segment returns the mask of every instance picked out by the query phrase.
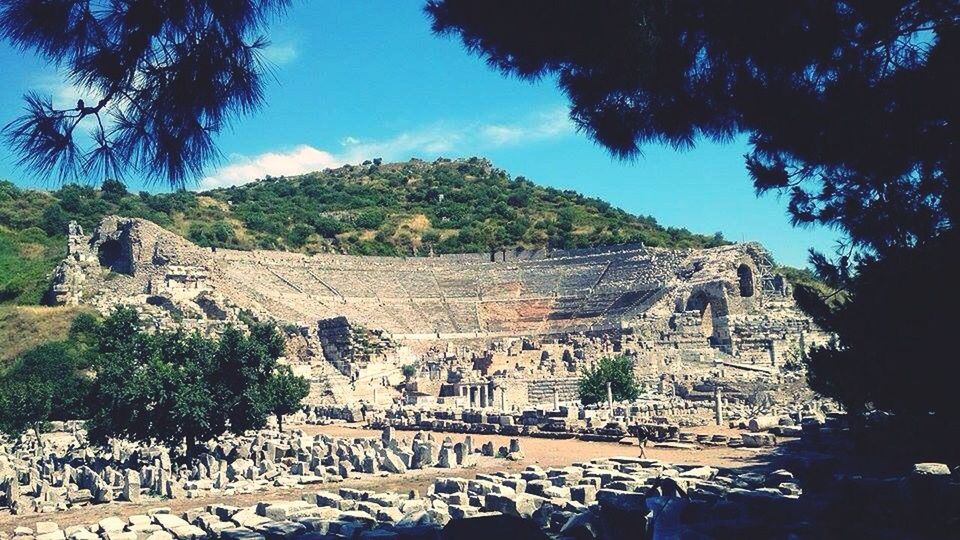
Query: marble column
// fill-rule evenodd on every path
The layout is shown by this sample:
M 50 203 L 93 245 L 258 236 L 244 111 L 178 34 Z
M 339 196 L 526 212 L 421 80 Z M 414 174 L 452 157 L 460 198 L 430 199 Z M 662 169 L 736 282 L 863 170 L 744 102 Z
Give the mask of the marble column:
M 722 393 L 721 389 L 719 385 L 717 385 L 714 390 L 715 412 L 715 421 L 718 426 L 722 425 L 724 420 L 723 415 L 723 410 Z

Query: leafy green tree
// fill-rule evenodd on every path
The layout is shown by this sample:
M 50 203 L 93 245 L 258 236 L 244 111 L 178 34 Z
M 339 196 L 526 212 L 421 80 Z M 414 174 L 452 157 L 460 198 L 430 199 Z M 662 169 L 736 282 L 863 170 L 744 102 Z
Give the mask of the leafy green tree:
M 607 398 L 607 383 L 611 383 L 611 388 L 614 400 L 635 400 L 639 394 L 639 390 L 633 370 L 633 363 L 628 357 L 622 356 L 602 358 L 591 365 L 583 368 L 578 383 L 578 389 L 581 402 L 586 405 L 604 402 Z
M 415 365 L 411 364 L 406 364 L 402 366 L 402 373 L 404 377 L 408 380 L 412 378 L 416 375 L 417 370 Z
M 441 237 L 439 232 L 434 229 L 426 229 L 421 235 L 421 239 L 423 243 L 430 246 L 434 246 L 440 241 Z
M 231 245 L 237 242 L 236 234 L 231 224 L 225 221 L 221 220 L 212 224 L 210 228 L 210 238 L 212 241 L 222 245 Z
M 310 236 L 314 231 L 314 229 L 307 225 L 303 224 L 297 224 L 292 227 L 286 237 L 287 242 L 293 247 L 301 247 L 306 244 Z
M 253 325 L 248 335 L 234 328 L 227 328 L 218 340 L 205 338 L 196 333 L 186 334 L 180 331 L 147 333 L 141 330 L 138 315 L 130 309 L 120 308 L 105 319 L 98 329 L 96 376 L 91 394 L 88 430 L 92 442 L 102 443 L 113 437 L 145 442 L 162 442 L 173 448 L 185 442 L 188 456 L 196 453 L 199 443 L 228 431 L 238 433 L 262 427 L 271 410 L 267 382 L 274 371 L 277 358 L 283 354 L 283 339 L 273 326 Z
M 377 229 L 382 225 L 385 220 L 386 216 L 382 210 L 376 209 L 372 209 L 368 210 L 365 210 L 358 214 L 354 222 L 357 228 L 364 229 Z
M 86 350 L 95 345 L 96 345 L 97 334 L 100 324 L 97 316 L 87 312 L 81 312 L 76 315 L 71 323 L 68 335 L 71 342 L 74 346 Z
M 223 220 L 219 220 L 212 223 L 193 222 L 188 229 L 188 238 L 199 245 L 217 247 L 228 247 L 235 246 L 238 242 L 235 232 L 231 224 Z
M 81 372 L 80 351 L 77 344 L 70 342 L 52 342 L 31 349 L 14 360 L 0 375 L 0 431 L 12 437 L 17 437 L 29 430 L 39 437 L 45 423 L 50 420 L 71 420 L 85 417 L 91 383 L 88 376 Z
M 108 178 L 102 184 L 100 190 L 103 198 L 115 203 L 128 194 L 127 190 L 123 183 L 117 180 Z
M 279 430 L 283 431 L 283 416 L 300 410 L 303 400 L 309 394 L 310 384 L 305 378 L 295 375 L 290 367 L 285 365 L 279 365 L 267 381 L 266 392 L 270 405 L 270 412 L 276 416 Z
M 492 261 L 495 256 L 495 252 L 503 248 L 508 239 L 507 233 L 504 227 L 493 223 L 486 223 L 481 227 L 479 238 L 490 253 Z
M 83 418 L 86 413 L 86 403 L 90 386 L 90 378 L 80 371 L 86 368 L 82 352 L 81 345 L 73 342 L 58 341 L 44 344 L 28 351 L 14 361 L 3 376 L 11 380 L 33 381 L 37 385 L 41 384 L 48 385 L 51 391 L 48 420 L 66 420 Z
M 313 221 L 314 230 L 321 236 L 327 238 L 332 238 L 344 231 L 344 224 L 337 219 L 326 216 L 317 216 Z
M 66 213 L 61 205 L 57 202 L 52 202 L 43 211 L 41 227 L 50 236 L 57 236 L 66 234 L 70 220 L 70 216 Z
M 825 329 L 839 335 L 838 339 L 805 355 L 809 385 L 821 394 L 835 398 L 854 414 L 877 410 L 894 413 L 908 423 L 937 424 L 936 430 L 960 427 L 960 404 L 955 398 L 955 383 L 960 377 L 960 365 L 955 360 L 953 333 L 956 319 L 954 311 L 960 300 L 957 286 L 952 282 L 960 272 L 960 240 L 956 231 L 952 231 L 916 247 L 896 249 L 887 257 L 865 261 L 859 265 L 855 275 L 836 274 L 826 275 L 845 298 L 837 303 L 828 301 L 838 293 L 825 294 L 810 285 L 797 287 L 798 299 Z M 921 284 L 936 284 L 939 289 L 936 295 L 917 287 Z
M 33 432 L 39 444 L 44 424 L 50 416 L 53 391 L 49 383 L 32 378 L 25 379 L 2 377 L 0 381 L 0 431 L 12 438 L 17 438 L 29 431 Z

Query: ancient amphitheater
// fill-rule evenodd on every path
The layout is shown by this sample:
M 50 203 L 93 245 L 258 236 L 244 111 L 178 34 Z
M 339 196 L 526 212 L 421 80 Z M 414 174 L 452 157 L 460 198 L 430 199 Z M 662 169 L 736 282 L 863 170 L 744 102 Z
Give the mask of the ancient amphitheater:
M 62 304 L 89 304 L 105 311 L 118 304 L 134 305 L 159 327 L 185 326 L 208 332 L 252 318 L 279 322 L 288 332 L 291 362 L 315 383 L 314 398 L 339 401 L 398 399 L 401 365 L 414 365 L 418 374 L 407 385 L 406 399 L 424 401 L 465 398 L 468 405 L 493 405 L 497 398 L 520 406 L 552 399 L 575 400 L 575 378 L 580 367 L 604 355 L 623 354 L 633 357 L 640 377 L 652 383 L 668 374 L 687 376 L 722 366 L 773 374 L 791 359 L 791 354 L 823 337 L 795 307 L 788 282 L 773 272 L 768 254 L 758 244 L 740 244 L 709 249 L 668 250 L 632 245 L 601 249 L 561 251 L 511 251 L 412 258 L 362 257 L 326 254 L 310 256 L 270 251 L 247 252 L 201 248 L 145 220 L 109 217 L 89 236 L 74 225 L 71 229 L 69 253 L 55 274 L 50 301 Z
M 0 538 L 12 527 L 14 540 L 111 540 L 357 538 L 464 538 L 463 530 L 497 525 L 513 539 L 521 518 L 537 538 L 640 538 L 659 522 L 649 503 L 707 505 L 709 512 L 690 512 L 685 526 L 728 531 L 730 511 L 757 532 L 766 516 L 797 516 L 803 490 L 791 472 L 766 465 L 756 473 L 755 459 L 779 439 L 837 430 L 825 415 L 836 409 L 809 396 L 796 357 L 805 346 L 826 338 L 794 305 L 789 283 L 775 273 L 765 250 L 752 243 L 701 250 L 669 250 L 630 246 L 580 251 L 521 251 L 403 259 L 202 249 L 148 221 L 109 216 L 90 235 L 71 224 L 67 257 L 54 272 L 49 299 L 51 303 L 88 305 L 105 312 L 119 305 L 133 306 L 156 329 L 184 328 L 214 335 L 227 326 L 272 320 L 282 328 L 288 342 L 284 361 L 311 381 L 310 402 L 287 418 L 285 433 L 272 428 L 215 438 L 194 460 L 173 461 L 170 448 L 116 440 L 107 448 L 88 448 L 79 422 L 62 423 L 56 432 L 17 449 L 0 449 Z M 628 358 L 642 388 L 636 397 L 615 400 L 609 386 L 606 402 L 582 404 L 577 384 L 580 371 L 614 354 Z M 639 436 L 655 455 L 636 457 Z M 442 476 L 444 471 L 475 475 L 473 479 Z M 808 526 L 787 519 L 792 531 Z

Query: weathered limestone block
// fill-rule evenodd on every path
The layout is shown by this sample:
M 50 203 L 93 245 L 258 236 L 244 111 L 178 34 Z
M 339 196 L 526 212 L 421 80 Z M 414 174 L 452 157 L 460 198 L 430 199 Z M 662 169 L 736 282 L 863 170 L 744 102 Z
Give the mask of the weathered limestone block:
M 99 532 L 118 532 L 124 530 L 127 524 L 120 517 L 112 516 L 100 520 L 97 524 Z
M 305 501 L 302 500 L 298 501 L 289 501 L 262 503 L 258 504 L 257 509 L 258 514 L 267 518 L 278 521 L 287 519 L 293 514 L 300 510 L 314 508 L 317 506 Z
M 918 463 L 913 466 L 912 473 L 915 476 L 925 476 L 934 477 L 939 476 L 948 477 L 952 474 L 949 468 L 946 464 L 929 462 L 927 463 Z
M 308 502 L 317 506 L 326 507 L 331 507 L 339 509 L 345 509 L 349 506 L 342 496 L 335 493 L 324 491 L 320 491 L 315 493 L 311 493 L 303 496 L 303 499 Z
M 443 445 L 439 451 L 436 466 L 440 468 L 449 468 L 453 466 L 456 462 L 455 457 L 451 455 L 453 454 L 451 446 Z
M 141 483 L 139 473 L 133 469 L 127 469 L 124 474 L 124 486 L 122 492 L 122 499 L 131 502 L 139 502 L 141 498 Z
M 285 520 L 266 523 L 254 527 L 255 531 L 262 534 L 269 539 L 283 539 L 294 538 L 306 532 L 307 530 L 306 526 L 300 523 L 293 521 Z
M 484 508 L 485 511 L 492 511 L 524 518 L 531 518 L 538 509 L 548 500 L 542 497 L 522 493 L 518 493 L 514 497 L 498 494 L 490 494 L 485 497 Z
M 268 518 L 258 515 L 254 509 L 246 508 L 248 509 L 242 509 L 231 516 L 230 520 L 239 527 L 251 528 L 263 523 L 266 523 L 270 521 Z
M 462 478 L 457 478 L 437 478 L 434 482 L 434 489 L 435 493 L 447 494 L 456 493 L 466 493 L 469 481 Z
M 596 500 L 597 488 L 592 485 L 578 485 L 570 487 L 570 491 L 571 499 L 582 504 L 591 504 Z
M 266 537 L 260 533 L 244 527 L 227 528 L 220 531 L 219 536 L 222 540 L 266 540 Z
M 434 446 L 431 441 L 422 441 L 415 444 L 413 457 L 411 461 L 411 469 L 419 469 L 429 467 L 434 465 L 436 461 Z
M 382 462 L 382 466 L 385 471 L 396 474 L 402 474 L 406 472 L 407 468 L 402 459 L 390 449 L 384 451 Z

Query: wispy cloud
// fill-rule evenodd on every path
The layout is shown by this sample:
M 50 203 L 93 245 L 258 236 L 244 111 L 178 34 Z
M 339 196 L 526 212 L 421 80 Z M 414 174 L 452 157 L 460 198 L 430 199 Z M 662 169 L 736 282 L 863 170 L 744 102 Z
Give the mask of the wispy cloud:
M 54 108 L 63 109 L 75 107 L 78 99 L 94 102 L 100 97 L 90 90 L 73 84 L 67 81 L 64 76 L 53 74 L 45 74 L 36 77 L 31 86 L 31 90 L 35 91 L 42 95 L 51 97 Z
M 564 107 L 561 107 L 540 113 L 534 116 L 532 121 L 517 124 L 493 125 L 486 125 L 481 128 L 481 138 L 496 146 L 520 143 L 552 138 L 566 134 L 572 131 L 572 126 L 567 111 Z
M 64 75 L 51 73 L 44 73 L 34 77 L 30 84 L 30 90 L 37 93 L 43 97 L 50 97 L 54 109 L 72 109 L 77 106 L 78 100 L 83 99 L 87 105 L 94 105 L 102 96 L 92 89 L 73 84 Z M 89 116 L 80 121 L 78 132 L 82 137 L 96 128 L 97 122 L 94 117 Z
M 262 54 L 265 59 L 274 64 L 279 65 L 289 64 L 297 58 L 298 51 L 294 43 L 272 43 L 263 50 Z
M 368 140 L 350 135 L 343 138 L 337 151 L 328 151 L 304 144 L 288 150 L 268 152 L 252 157 L 233 155 L 229 164 L 202 179 L 200 187 L 206 189 L 246 183 L 265 176 L 293 175 L 360 162 L 377 157 L 387 160 L 406 159 L 410 157 L 430 158 L 446 154 L 468 153 L 509 146 L 515 146 L 562 137 L 572 133 L 574 129 L 563 106 L 530 115 L 512 123 L 479 123 L 460 126 L 438 123 L 382 140 Z

